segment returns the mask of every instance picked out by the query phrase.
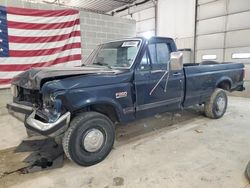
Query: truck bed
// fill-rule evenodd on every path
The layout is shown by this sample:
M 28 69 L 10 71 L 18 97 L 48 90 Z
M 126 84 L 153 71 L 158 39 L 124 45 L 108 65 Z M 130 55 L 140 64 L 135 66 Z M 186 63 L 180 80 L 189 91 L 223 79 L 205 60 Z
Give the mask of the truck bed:
M 201 104 L 205 102 L 211 95 L 215 87 L 230 87 L 228 88 L 222 88 L 230 91 L 239 90 L 239 91 L 243 89 L 243 80 L 244 74 L 242 73 L 244 70 L 244 65 L 240 63 L 231 63 L 227 62 L 221 63 L 215 63 L 208 64 L 204 63 L 196 64 L 188 64 L 184 65 L 184 72 L 186 80 L 185 83 L 185 93 L 184 104 L 183 102 L 184 107 L 196 104 Z M 225 86 L 224 82 L 225 83 L 229 86 Z

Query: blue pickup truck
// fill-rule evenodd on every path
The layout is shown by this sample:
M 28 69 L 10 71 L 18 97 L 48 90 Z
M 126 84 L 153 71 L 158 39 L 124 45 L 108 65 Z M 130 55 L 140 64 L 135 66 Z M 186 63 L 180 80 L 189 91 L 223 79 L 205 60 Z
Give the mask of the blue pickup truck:
M 62 143 L 66 156 L 79 165 L 87 166 L 95 164 L 103 160 L 111 151 L 115 137 L 115 125 L 118 121 L 123 124 L 142 117 L 152 116 L 157 113 L 182 109 L 197 104 L 204 105 L 204 111 L 206 116 L 214 119 L 222 117 L 227 109 L 228 99 L 225 91 L 243 91 L 244 65 L 239 63 L 225 63 L 209 62 L 182 64 L 182 53 L 177 51 L 175 43 L 171 38 L 153 37 L 149 39 L 139 38 L 133 38 L 101 44 L 94 50 L 81 67 L 67 68 L 34 68 L 20 74 L 13 79 L 11 88 L 13 96 L 13 102 L 6 105 L 10 114 L 18 118 L 22 113 L 24 124 L 27 129 L 46 136 L 62 138 Z

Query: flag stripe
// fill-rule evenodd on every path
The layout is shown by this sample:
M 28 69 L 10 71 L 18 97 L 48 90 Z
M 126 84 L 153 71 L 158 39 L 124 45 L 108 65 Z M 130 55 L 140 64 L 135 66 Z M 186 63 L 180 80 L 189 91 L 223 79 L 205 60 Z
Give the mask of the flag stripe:
M 7 84 L 9 84 L 10 83 L 12 79 L 11 78 L 5 79 L 1 79 L 0 77 L 0 85 Z
M 24 71 L 12 71 L 14 72 L 9 72 L 9 74 L 6 74 L 6 72 L 0 72 L 0 76 L 3 83 L 4 84 L 9 84 L 12 78 L 17 75 L 23 72 Z M 50 67 L 60 67 L 65 66 L 69 67 L 76 66 L 78 67 L 81 66 L 80 61 L 78 60 L 74 61 L 66 61 L 68 62 L 53 65 Z M 0 87 L 1 85 L 1 81 L 0 82 Z
M 69 16 L 70 15 L 78 14 L 79 12 L 80 11 L 71 9 L 55 10 L 45 10 L 31 9 L 23 8 L 11 7 L 7 7 L 7 12 L 10 14 L 14 14 L 20 16 L 18 15 L 35 16 L 52 17 L 56 16 L 59 17 L 67 15 Z
M 0 78 L 3 79 L 10 79 L 19 74 L 23 72 L 21 71 L 14 71 L 16 72 L 12 71 L 14 72 L 0 72 Z
M 45 24 L 39 23 L 33 23 L 35 24 L 23 22 L 8 21 L 8 27 L 11 28 L 17 29 L 34 30 L 42 30 L 59 29 L 71 27 L 77 25 L 79 25 L 80 21 L 79 19 L 75 19 L 77 20 L 67 22 L 57 23 L 49 23 Z
M 9 43 L 9 48 L 13 50 L 30 50 L 28 51 L 38 50 L 54 48 L 58 48 L 64 46 L 66 44 L 75 43 L 79 43 L 81 42 L 81 38 L 79 36 L 77 37 L 72 37 L 62 41 L 59 41 L 47 43 L 28 43 L 30 44 L 22 43 Z
M 55 17 L 57 16 L 51 17 L 27 16 L 11 14 L 8 13 L 7 15 L 7 19 L 8 21 L 19 22 L 24 22 L 33 24 L 36 23 L 44 24 L 51 23 L 62 23 L 72 21 L 74 21 L 79 18 L 78 14 L 65 16 Z
M 50 61 L 37 63 L 29 64 L 18 65 L 18 66 L 14 64 L 6 65 L 1 65 L 0 63 L 0 70 L 3 72 L 22 71 L 24 71 L 29 69 L 33 67 L 39 67 L 50 66 L 62 63 L 66 63 L 65 62 L 78 60 L 81 61 L 81 55 L 79 54 L 75 55 L 73 55 L 59 58 Z
M 21 50 L 9 50 L 9 52 L 10 56 L 15 57 L 26 57 L 39 56 L 48 55 L 56 53 L 60 51 L 69 50 L 67 49 L 81 48 L 81 43 L 70 43 L 72 44 L 67 44 L 61 47 L 48 49 L 42 50 L 35 50 L 31 51 Z
M 72 28 L 52 29 L 54 30 L 32 30 L 32 33 L 30 30 L 18 29 L 9 28 L 8 30 L 8 34 L 11 35 L 15 36 L 19 36 L 26 37 L 24 36 L 37 37 L 47 37 L 56 35 L 60 35 L 67 34 L 73 31 L 80 31 L 80 25 L 78 25 Z
M 73 31 L 67 34 L 60 35 L 56 35 L 48 37 L 44 36 L 46 37 L 22 37 L 9 35 L 9 42 L 16 43 L 41 43 L 52 42 L 64 40 L 68 38 L 77 36 L 81 36 L 81 32 L 79 31 Z
M 75 48 L 77 49 L 73 49 L 65 50 L 66 51 L 56 53 L 51 55 L 40 56 L 25 58 L 27 57 L 11 57 L 12 62 L 17 66 L 19 66 L 21 64 L 30 64 L 42 62 L 47 61 L 51 61 L 58 58 L 66 56 L 81 54 L 81 49 L 79 48 Z M 9 61 L 6 61 L 6 58 L 0 58 L 0 65 L 10 65 Z

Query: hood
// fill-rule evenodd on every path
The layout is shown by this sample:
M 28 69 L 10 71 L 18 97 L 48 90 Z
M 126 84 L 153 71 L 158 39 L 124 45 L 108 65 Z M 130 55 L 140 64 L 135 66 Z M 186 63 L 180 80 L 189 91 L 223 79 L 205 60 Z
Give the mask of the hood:
M 12 83 L 12 84 L 20 86 L 27 89 L 40 89 L 41 85 L 42 84 L 47 81 L 49 81 L 57 79 L 61 79 L 69 77 L 82 75 L 95 74 L 115 74 L 121 72 L 118 70 L 114 70 L 102 67 L 91 67 L 86 66 L 82 67 L 60 67 L 40 68 L 33 68 L 20 74 L 13 78 Z

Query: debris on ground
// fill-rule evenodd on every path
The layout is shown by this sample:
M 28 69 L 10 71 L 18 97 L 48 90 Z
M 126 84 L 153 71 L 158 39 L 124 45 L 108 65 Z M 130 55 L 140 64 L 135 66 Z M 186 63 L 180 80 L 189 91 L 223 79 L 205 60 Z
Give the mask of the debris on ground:
M 199 133 L 203 133 L 203 131 L 199 129 L 195 129 L 196 132 Z
M 124 178 L 120 177 L 117 177 L 113 178 L 113 185 L 116 186 L 120 186 L 124 185 Z
M 163 117 L 159 114 L 156 114 L 154 117 L 157 119 L 159 119 Z
M 181 114 L 177 113 L 175 113 L 174 116 L 177 117 L 181 117 Z
M 17 147 L 10 150 L 2 151 L 1 160 L 3 161 L 8 160 L 9 162 L 1 166 L 2 170 L 0 172 L 0 179 L 7 175 L 15 173 L 25 174 L 38 171 L 59 168 L 63 166 L 63 160 L 64 158 L 62 145 L 57 143 L 51 138 L 44 138 L 46 139 L 32 140 L 25 140 L 20 143 Z M 8 158 L 11 156 L 17 156 L 15 155 L 23 157 L 16 157 L 20 160 L 17 161 Z
M 54 139 L 50 138 L 45 138 L 47 139 L 39 140 L 26 140 L 22 141 L 20 145 L 16 148 L 15 152 L 32 152 L 32 153 L 22 161 L 27 164 L 28 164 L 27 170 L 28 174 L 30 172 L 34 172 L 46 169 L 47 170 L 57 168 L 59 168 L 63 166 L 63 158 L 64 158 L 62 145 L 55 142 Z

